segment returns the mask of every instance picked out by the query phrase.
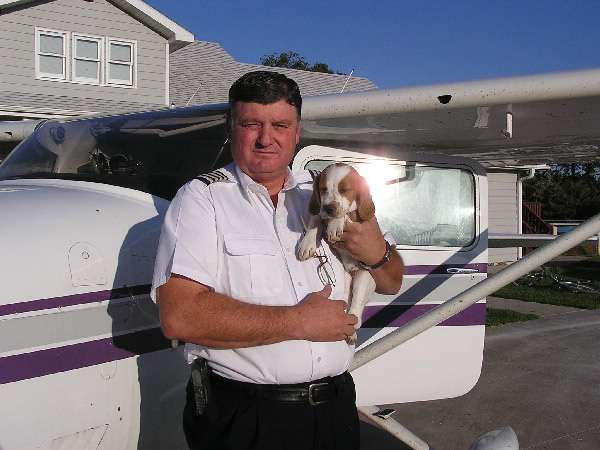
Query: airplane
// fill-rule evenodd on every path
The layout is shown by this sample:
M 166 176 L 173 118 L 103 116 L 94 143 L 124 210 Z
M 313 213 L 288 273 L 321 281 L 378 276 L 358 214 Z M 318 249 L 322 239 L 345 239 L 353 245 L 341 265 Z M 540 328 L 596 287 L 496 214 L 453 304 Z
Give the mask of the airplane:
M 167 341 L 161 334 L 156 305 L 148 298 L 161 222 L 175 192 L 186 181 L 230 162 L 225 136 L 226 103 L 135 113 L 46 121 L 36 125 L 32 133 L 0 164 L 0 209 L 5 212 L 0 228 L 0 245 L 4 256 L 0 261 L 0 415 L 0 450 L 43 449 L 132 449 L 185 448 L 180 419 L 189 369 L 183 358 L 181 343 Z M 354 164 L 370 183 L 380 223 L 394 234 L 406 265 L 406 278 L 397 296 L 374 295 L 365 311 L 353 373 L 357 386 L 357 402 L 364 417 L 397 436 L 413 448 L 429 448 L 426 443 L 395 423 L 373 416 L 379 404 L 423 401 L 461 396 L 475 385 L 480 375 L 485 333 L 485 299 L 494 278 L 505 284 L 562 250 L 600 231 L 597 221 L 577 227 L 585 234 L 566 242 L 560 239 L 542 248 L 544 257 L 532 260 L 529 256 L 506 269 L 507 276 L 487 278 L 487 250 L 495 238 L 488 233 L 486 167 L 534 166 L 566 161 L 599 159 L 600 69 L 583 71 L 304 98 L 301 140 L 292 168 L 318 169 L 336 160 Z M 504 429 L 483 437 L 473 449 L 519 448 L 513 431 Z

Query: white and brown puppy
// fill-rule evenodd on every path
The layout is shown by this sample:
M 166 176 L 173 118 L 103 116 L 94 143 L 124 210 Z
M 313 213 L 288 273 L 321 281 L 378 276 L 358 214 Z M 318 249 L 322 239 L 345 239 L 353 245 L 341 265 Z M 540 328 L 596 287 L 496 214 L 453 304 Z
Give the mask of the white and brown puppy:
M 304 260 L 317 256 L 317 252 L 323 233 L 328 242 L 332 244 L 339 242 L 347 222 L 361 222 L 369 220 L 374 216 L 375 208 L 366 182 L 355 169 L 346 164 L 336 163 L 325 168 L 320 174 L 315 177 L 313 191 L 309 206 L 311 217 L 309 224 L 298 248 L 298 259 Z M 352 276 L 351 288 L 348 313 L 354 314 L 358 319 L 355 329 L 361 327 L 361 319 L 363 310 L 370 297 L 375 290 L 375 282 L 369 271 L 364 269 L 349 253 L 342 248 L 336 248 L 345 268 Z M 346 339 L 350 343 L 356 343 L 357 337 L 356 333 Z

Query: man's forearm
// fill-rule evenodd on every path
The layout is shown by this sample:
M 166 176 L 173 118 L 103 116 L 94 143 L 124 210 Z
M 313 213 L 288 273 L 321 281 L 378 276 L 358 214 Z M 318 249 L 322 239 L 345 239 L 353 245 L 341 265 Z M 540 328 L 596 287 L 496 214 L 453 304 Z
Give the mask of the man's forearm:
M 298 330 L 296 326 L 296 312 L 293 307 L 281 306 L 266 306 L 245 303 L 215 292 L 207 291 L 188 298 L 180 297 L 176 299 L 176 306 L 171 300 L 160 299 L 161 322 L 164 334 L 170 338 L 198 344 L 213 348 L 237 348 L 270 344 L 287 340 L 299 338 Z

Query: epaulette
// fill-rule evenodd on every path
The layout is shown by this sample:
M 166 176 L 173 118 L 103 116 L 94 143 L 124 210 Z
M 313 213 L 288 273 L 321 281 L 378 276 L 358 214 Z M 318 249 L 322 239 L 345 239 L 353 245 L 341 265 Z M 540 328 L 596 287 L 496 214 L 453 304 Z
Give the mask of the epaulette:
M 214 170 L 214 171 L 204 174 L 199 175 L 196 179 L 201 180 L 204 184 L 208 185 L 212 183 L 219 182 L 226 182 L 230 181 L 226 174 L 219 170 Z
M 308 171 L 310 174 L 313 180 L 323 171 L 321 170 L 316 170 L 308 169 Z

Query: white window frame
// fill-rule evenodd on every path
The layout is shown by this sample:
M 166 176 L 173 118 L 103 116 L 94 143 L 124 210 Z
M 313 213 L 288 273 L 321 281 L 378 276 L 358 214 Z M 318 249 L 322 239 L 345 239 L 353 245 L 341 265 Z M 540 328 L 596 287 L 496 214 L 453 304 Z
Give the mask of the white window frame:
M 137 85 L 137 42 L 126 40 L 108 37 L 105 49 L 105 63 L 106 85 L 116 87 L 135 88 Z M 111 44 L 115 44 L 129 46 L 131 49 L 131 59 L 130 63 L 125 63 L 121 61 L 112 61 L 110 58 L 110 52 Z M 130 80 L 127 84 L 120 80 L 115 80 L 110 78 L 110 72 L 109 68 L 110 64 L 127 65 L 130 69 Z
M 123 88 L 137 88 L 137 41 L 105 36 L 98 36 L 66 31 L 35 27 L 35 78 L 41 80 L 114 87 Z M 63 40 L 63 55 L 40 52 L 40 35 L 60 36 Z M 50 73 L 45 73 L 40 70 L 40 55 L 63 57 L 63 76 Z M 75 76 L 75 60 L 89 60 L 98 62 L 99 71 L 98 79 Z M 88 40 L 98 42 L 99 46 L 99 59 L 94 59 L 76 56 L 76 43 L 78 39 Z M 112 43 L 129 46 L 131 50 L 131 62 L 110 61 L 110 47 Z M 129 66 L 131 77 L 128 83 L 118 80 L 109 78 L 109 67 L 111 63 Z
M 103 69 L 104 63 L 103 59 L 104 51 L 104 38 L 99 36 L 87 35 L 76 33 L 72 33 L 71 40 L 71 68 L 70 73 L 71 77 L 71 81 L 82 84 L 103 85 Z M 76 46 L 77 40 L 84 40 L 96 42 L 98 43 L 98 59 L 78 57 L 76 53 Z M 85 77 L 77 77 L 75 73 L 76 65 L 76 60 L 98 62 L 98 79 Z
M 57 81 L 64 81 L 68 80 L 69 66 L 69 48 L 68 44 L 69 34 L 64 31 L 41 28 L 35 28 L 35 68 L 36 78 Z M 63 55 L 41 52 L 40 47 L 40 35 L 53 36 L 57 36 L 63 38 Z M 63 61 L 63 72 L 62 77 L 52 73 L 42 72 L 40 68 L 40 56 L 46 56 L 61 57 Z

